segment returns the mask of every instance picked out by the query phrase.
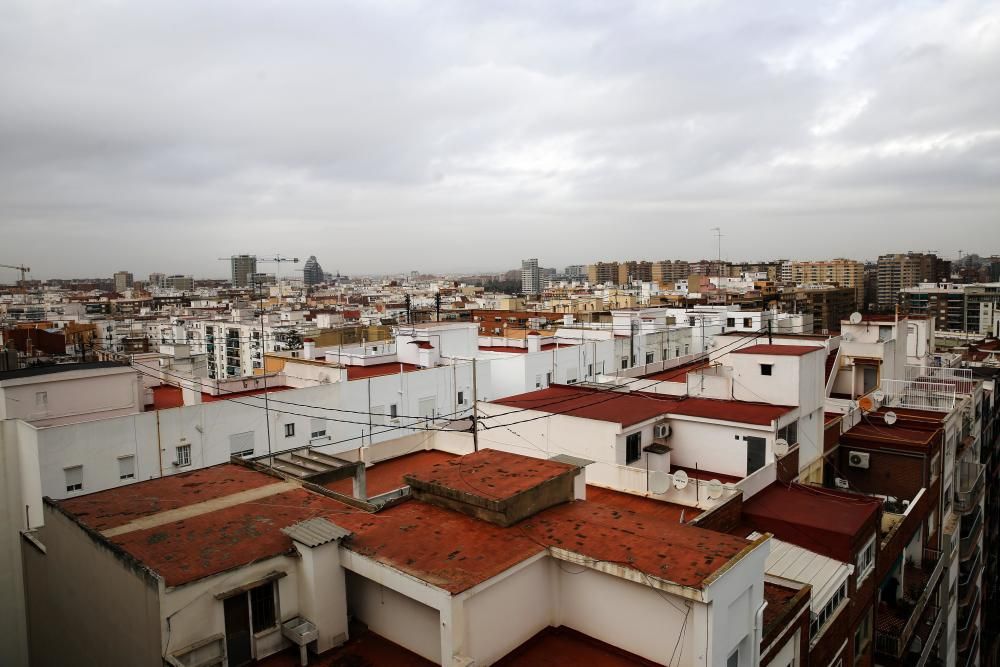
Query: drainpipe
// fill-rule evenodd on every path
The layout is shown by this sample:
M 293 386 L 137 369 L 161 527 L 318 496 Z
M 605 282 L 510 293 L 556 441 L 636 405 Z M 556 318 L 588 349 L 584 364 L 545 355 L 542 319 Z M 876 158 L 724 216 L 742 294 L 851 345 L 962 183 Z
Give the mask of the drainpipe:
M 754 639 L 755 645 L 753 667 L 759 667 L 761 660 L 761 644 L 763 632 L 763 617 L 764 611 L 768 604 L 766 600 L 763 600 L 754 617 Z
M 159 409 L 154 410 L 156 419 L 157 443 L 157 457 L 159 465 L 159 475 L 162 479 L 163 475 L 162 447 L 161 442 L 161 431 L 160 426 Z

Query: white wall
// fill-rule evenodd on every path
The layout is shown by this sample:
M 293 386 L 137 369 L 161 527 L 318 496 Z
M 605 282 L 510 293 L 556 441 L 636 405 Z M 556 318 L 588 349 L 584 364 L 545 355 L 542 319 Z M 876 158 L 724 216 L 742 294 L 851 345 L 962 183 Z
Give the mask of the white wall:
M 112 417 L 141 411 L 143 403 L 137 373 L 130 370 L 85 370 L 48 374 L 27 378 L 5 380 L 0 388 L 0 419 L 25 419 L 41 426 Z M 41 403 L 37 397 L 40 392 L 45 393 L 45 402 Z
M 363 622 L 374 632 L 412 651 L 433 662 L 441 665 L 440 616 L 438 611 L 353 572 L 347 572 L 348 612 Z

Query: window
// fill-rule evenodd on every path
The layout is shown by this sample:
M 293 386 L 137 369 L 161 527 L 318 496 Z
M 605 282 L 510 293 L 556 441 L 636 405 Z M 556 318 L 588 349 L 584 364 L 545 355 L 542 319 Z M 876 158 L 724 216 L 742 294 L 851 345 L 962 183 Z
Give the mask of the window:
M 230 450 L 231 456 L 244 457 L 254 455 L 254 431 L 249 431 L 230 435 Z
M 878 327 L 878 338 L 879 342 L 884 342 L 890 340 L 892 337 L 892 326 L 885 326 L 883 325 Z
M 815 639 L 824 628 L 837 610 L 840 605 L 847 597 L 847 581 L 845 580 L 823 608 L 817 613 L 811 614 L 810 633 L 810 638 Z
M 726 321 L 726 326 L 729 327 L 735 327 L 735 318 L 727 318 Z
M 458 391 L 457 394 L 457 403 L 460 405 L 464 405 L 465 403 L 464 391 Z
M 311 429 L 310 438 L 318 438 L 326 436 L 326 420 L 321 418 L 311 418 Z
M 872 622 L 871 609 L 865 615 L 855 632 L 854 639 L 854 648 L 855 664 L 857 664 L 863 656 L 871 640 L 872 634 Z
M 868 576 L 874 568 L 875 562 L 875 537 L 873 536 L 859 552 L 856 558 L 857 583 L 860 587 L 861 582 Z
M 647 352 L 645 358 L 645 363 L 648 364 L 652 364 L 654 360 L 654 354 L 651 352 Z
M 594 374 L 594 366 L 592 363 L 587 365 L 587 376 L 591 378 Z
M 938 479 L 940 472 L 940 452 L 935 453 L 931 460 L 930 465 L 930 483 L 932 484 Z
M 284 429 L 285 437 L 291 437 L 295 435 L 295 423 L 288 423 L 284 425 Z
M 663 360 L 667 360 L 669 356 L 669 348 L 664 348 L 663 353 Z
M 624 369 L 623 370 L 628 368 L 628 357 L 622 357 L 621 360 L 621 369 Z
M 64 469 L 66 492 L 80 491 L 83 487 L 82 472 L 82 466 L 74 466 Z
M 390 419 L 394 421 L 398 421 L 398 405 L 393 403 L 390 407 Z
M 118 458 L 119 474 L 120 481 L 121 480 L 135 479 L 135 457 L 131 455 Z
M 740 652 L 738 646 L 728 658 L 727 657 L 726 667 L 739 667 L 740 663 Z
M 743 318 L 743 327 L 746 328 L 752 328 L 753 324 L 752 323 L 752 318 Z
M 47 397 L 47 391 L 40 391 L 35 393 L 35 404 L 36 408 L 43 409 L 47 409 L 48 402 Z
M 276 627 L 276 609 L 274 587 L 273 581 L 252 589 L 249 592 L 253 633 L 258 633 Z
M 783 439 L 790 445 L 794 445 L 798 442 L 797 431 L 797 420 L 796 420 L 783 427 L 778 430 L 778 438 Z
M 630 464 L 640 459 L 641 432 L 637 432 L 626 436 L 626 465 Z
M 552 372 L 547 372 L 546 374 L 546 378 L 545 383 L 546 381 L 546 386 L 550 386 L 552 383 Z
M 186 466 L 191 464 L 191 445 L 182 445 L 176 447 L 176 451 L 175 466 Z
M 536 389 L 541 388 L 542 384 L 542 377 L 539 373 L 539 375 L 536 375 L 535 385 Z
M 771 376 L 773 369 L 773 364 L 760 364 L 761 375 L 766 376 Z

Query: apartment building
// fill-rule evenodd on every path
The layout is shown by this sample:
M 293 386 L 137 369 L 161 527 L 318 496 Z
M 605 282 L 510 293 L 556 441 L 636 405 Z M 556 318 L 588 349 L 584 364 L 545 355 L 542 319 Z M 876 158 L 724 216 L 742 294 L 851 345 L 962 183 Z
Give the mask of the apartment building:
M 587 276 L 588 282 L 592 285 L 599 285 L 610 284 L 615 285 L 619 284 L 620 266 L 618 262 L 598 262 L 587 266 Z
M 369 468 L 334 459 L 326 471 L 295 476 L 259 466 L 228 464 L 65 501 L 46 501 L 44 526 L 33 531 L 31 543 L 23 546 L 32 656 L 42 665 L 81 661 L 93 664 L 240 664 L 308 643 L 321 652 L 349 641 L 352 616 L 367 625 L 372 641 L 389 640 L 414 655 L 438 664 L 490 664 L 513 652 L 529 651 L 543 664 L 556 648 L 544 644 L 552 629 L 569 630 L 588 639 L 571 644 L 590 663 L 595 644 L 609 646 L 627 659 L 684 665 L 724 664 L 745 667 L 758 664 L 762 641 L 774 639 L 784 627 L 764 633 L 765 596 L 781 602 L 764 584 L 764 566 L 771 542 L 766 534 L 749 541 L 615 504 L 614 497 L 589 499 L 584 462 L 545 460 L 486 449 L 473 453 L 395 458 Z M 378 497 L 356 498 L 335 489 L 358 475 L 366 476 L 364 487 L 404 485 L 407 501 L 388 502 Z M 778 655 L 795 654 L 796 632 L 771 649 Z M 170 498 L 169 508 L 136 497 Z M 92 600 L 87 606 L 71 604 L 75 598 Z
M 888 254 L 880 256 L 877 263 L 877 305 L 880 310 L 887 311 L 891 310 L 899 303 L 900 291 L 925 282 L 935 283 L 947 281 L 950 276 L 950 262 L 942 259 L 931 253 L 918 253 L 910 252 L 906 254 Z
M 916 315 L 924 315 L 934 318 L 937 330 L 964 332 L 997 336 L 1000 332 L 1000 283 L 959 284 L 953 283 L 923 283 L 915 287 L 903 289 L 901 293 L 901 305 L 904 311 Z
M 854 287 L 840 287 L 829 285 L 810 284 L 782 288 L 780 292 L 780 302 L 782 310 L 793 313 L 806 312 L 812 314 L 814 326 L 818 333 L 827 333 L 839 331 L 841 321 L 848 319 L 851 313 L 859 309 L 858 292 Z
M 119 271 L 114 273 L 113 278 L 115 292 L 122 294 L 133 286 L 134 281 L 132 273 L 127 271 Z
M 688 262 L 679 260 L 660 260 L 652 263 L 651 276 L 651 281 L 656 283 L 663 289 L 673 289 L 674 285 L 682 281 L 687 280 L 690 274 L 690 266 Z
M 230 258 L 230 284 L 235 287 L 248 287 L 254 285 L 254 276 L 257 275 L 257 260 L 256 256 L 243 254 L 244 255 L 235 255 Z
M 629 285 L 640 282 L 649 282 L 653 281 L 652 271 L 653 265 L 650 261 L 626 261 L 618 264 L 618 269 L 617 284 L 622 285 Z
M 538 295 L 541 291 L 541 274 L 537 258 L 522 260 L 521 267 L 521 292 L 528 295 Z
M 813 284 L 819 284 L 836 285 L 841 287 L 852 288 L 856 293 L 856 299 L 859 303 L 863 300 L 864 278 L 864 264 L 859 261 L 841 258 L 825 261 L 809 261 L 791 262 L 788 268 L 788 278 L 786 282 L 794 285 Z

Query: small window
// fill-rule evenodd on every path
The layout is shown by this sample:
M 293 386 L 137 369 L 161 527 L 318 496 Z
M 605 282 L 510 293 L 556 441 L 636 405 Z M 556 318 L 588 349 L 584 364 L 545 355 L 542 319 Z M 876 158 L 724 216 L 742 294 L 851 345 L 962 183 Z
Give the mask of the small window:
M 641 433 L 637 432 L 626 436 L 626 465 L 630 464 L 640 459 Z
M 390 407 L 390 419 L 394 420 L 398 419 L 398 405 L 393 403 Z
M 761 375 L 766 376 L 772 376 L 773 364 L 760 364 Z
M 666 347 L 663 351 L 663 360 L 667 360 L 669 357 L 669 349 L 667 348 Z
M 457 394 L 457 403 L 460 405 L 464 405 L 465 403 L 464 391 L 458 391 Z
M 592 377 L 594 373 L 594 368 L 593 364 L 588 364 L 587 369 L 587 375 L 588 377 Z
M 538 374 L 540 375 L 536 375 L 535 384 L 536 389 L 537 389 L 541 388 L 542 384 L 542 375 Z
M 311 429 L 310 438 L 318 438 L 326 436 L 326 420 L 322 418 L 311 418 Z
M 547 386 L 551 385 L 552 381 L 552 373 L 547 371 L 546 376 L 546 386 Z
M 254 455 L 254 431 L 249 431 L 230 435 L 230 450 L 231 456 L 244 457 Z
M 858 586 L 866 578 L 874 568 L 875 564 L 875 538 L 874 535 L 859 552 L 856 559 L 857 580 Z
M 258 633 L 276 627 L 276 607 L 273 581 L 249 590 L 253 633 Z
M 621 369 L 624 369 L 623 370 L 628 368 L 628 357 L 622 357 L 621 360 Z
M 878 327 L 878 340 L 882 342 L 890 340 L 892 337 L 892 326 L 885 326 L 883 325 Z
M 178 466 L 186 466 L 191 464 L 191 445 L 182 445 L 177 447 L 176 448 L 176 455 L 175 464 Z
M 119 472 L 119 476 L 120 480 L 135 479 L 135 457 L 130 455 L 131 456 L 125 456 L 118 458 Z
M 35 393 L 35 407 L 43 409 L 47 408 L 48 402 L 47 395 L 47 391 L 40 391 Z
M 735 318 L 727 318 L 726 321 L 726 326 L 732 328 L 730 327 L 735 327 Z
M 743 318 L 743 327 L 746 328 L 752 328 L 753 324 L 752 323 L 752 318 Z
M 293 437 L 295 434 L 295 423 L 288 423 L 284 425 L 284 429 L 285 437 Z
M 654 353 L 650 352 L 647 352 L 645 358 L 645 363 L 648 364 L 652 364 L 654 361 Z
M 82 466 L 74 466 L 64 469 L 66 492 L 72 492 L 82 490 L 83 486 L 82 473 Z
M 729 656 L 727 660 L 726 667 L 739 667 L 740 663 L 740 654 L 738 646 L 737 649 L 732 652 Z

